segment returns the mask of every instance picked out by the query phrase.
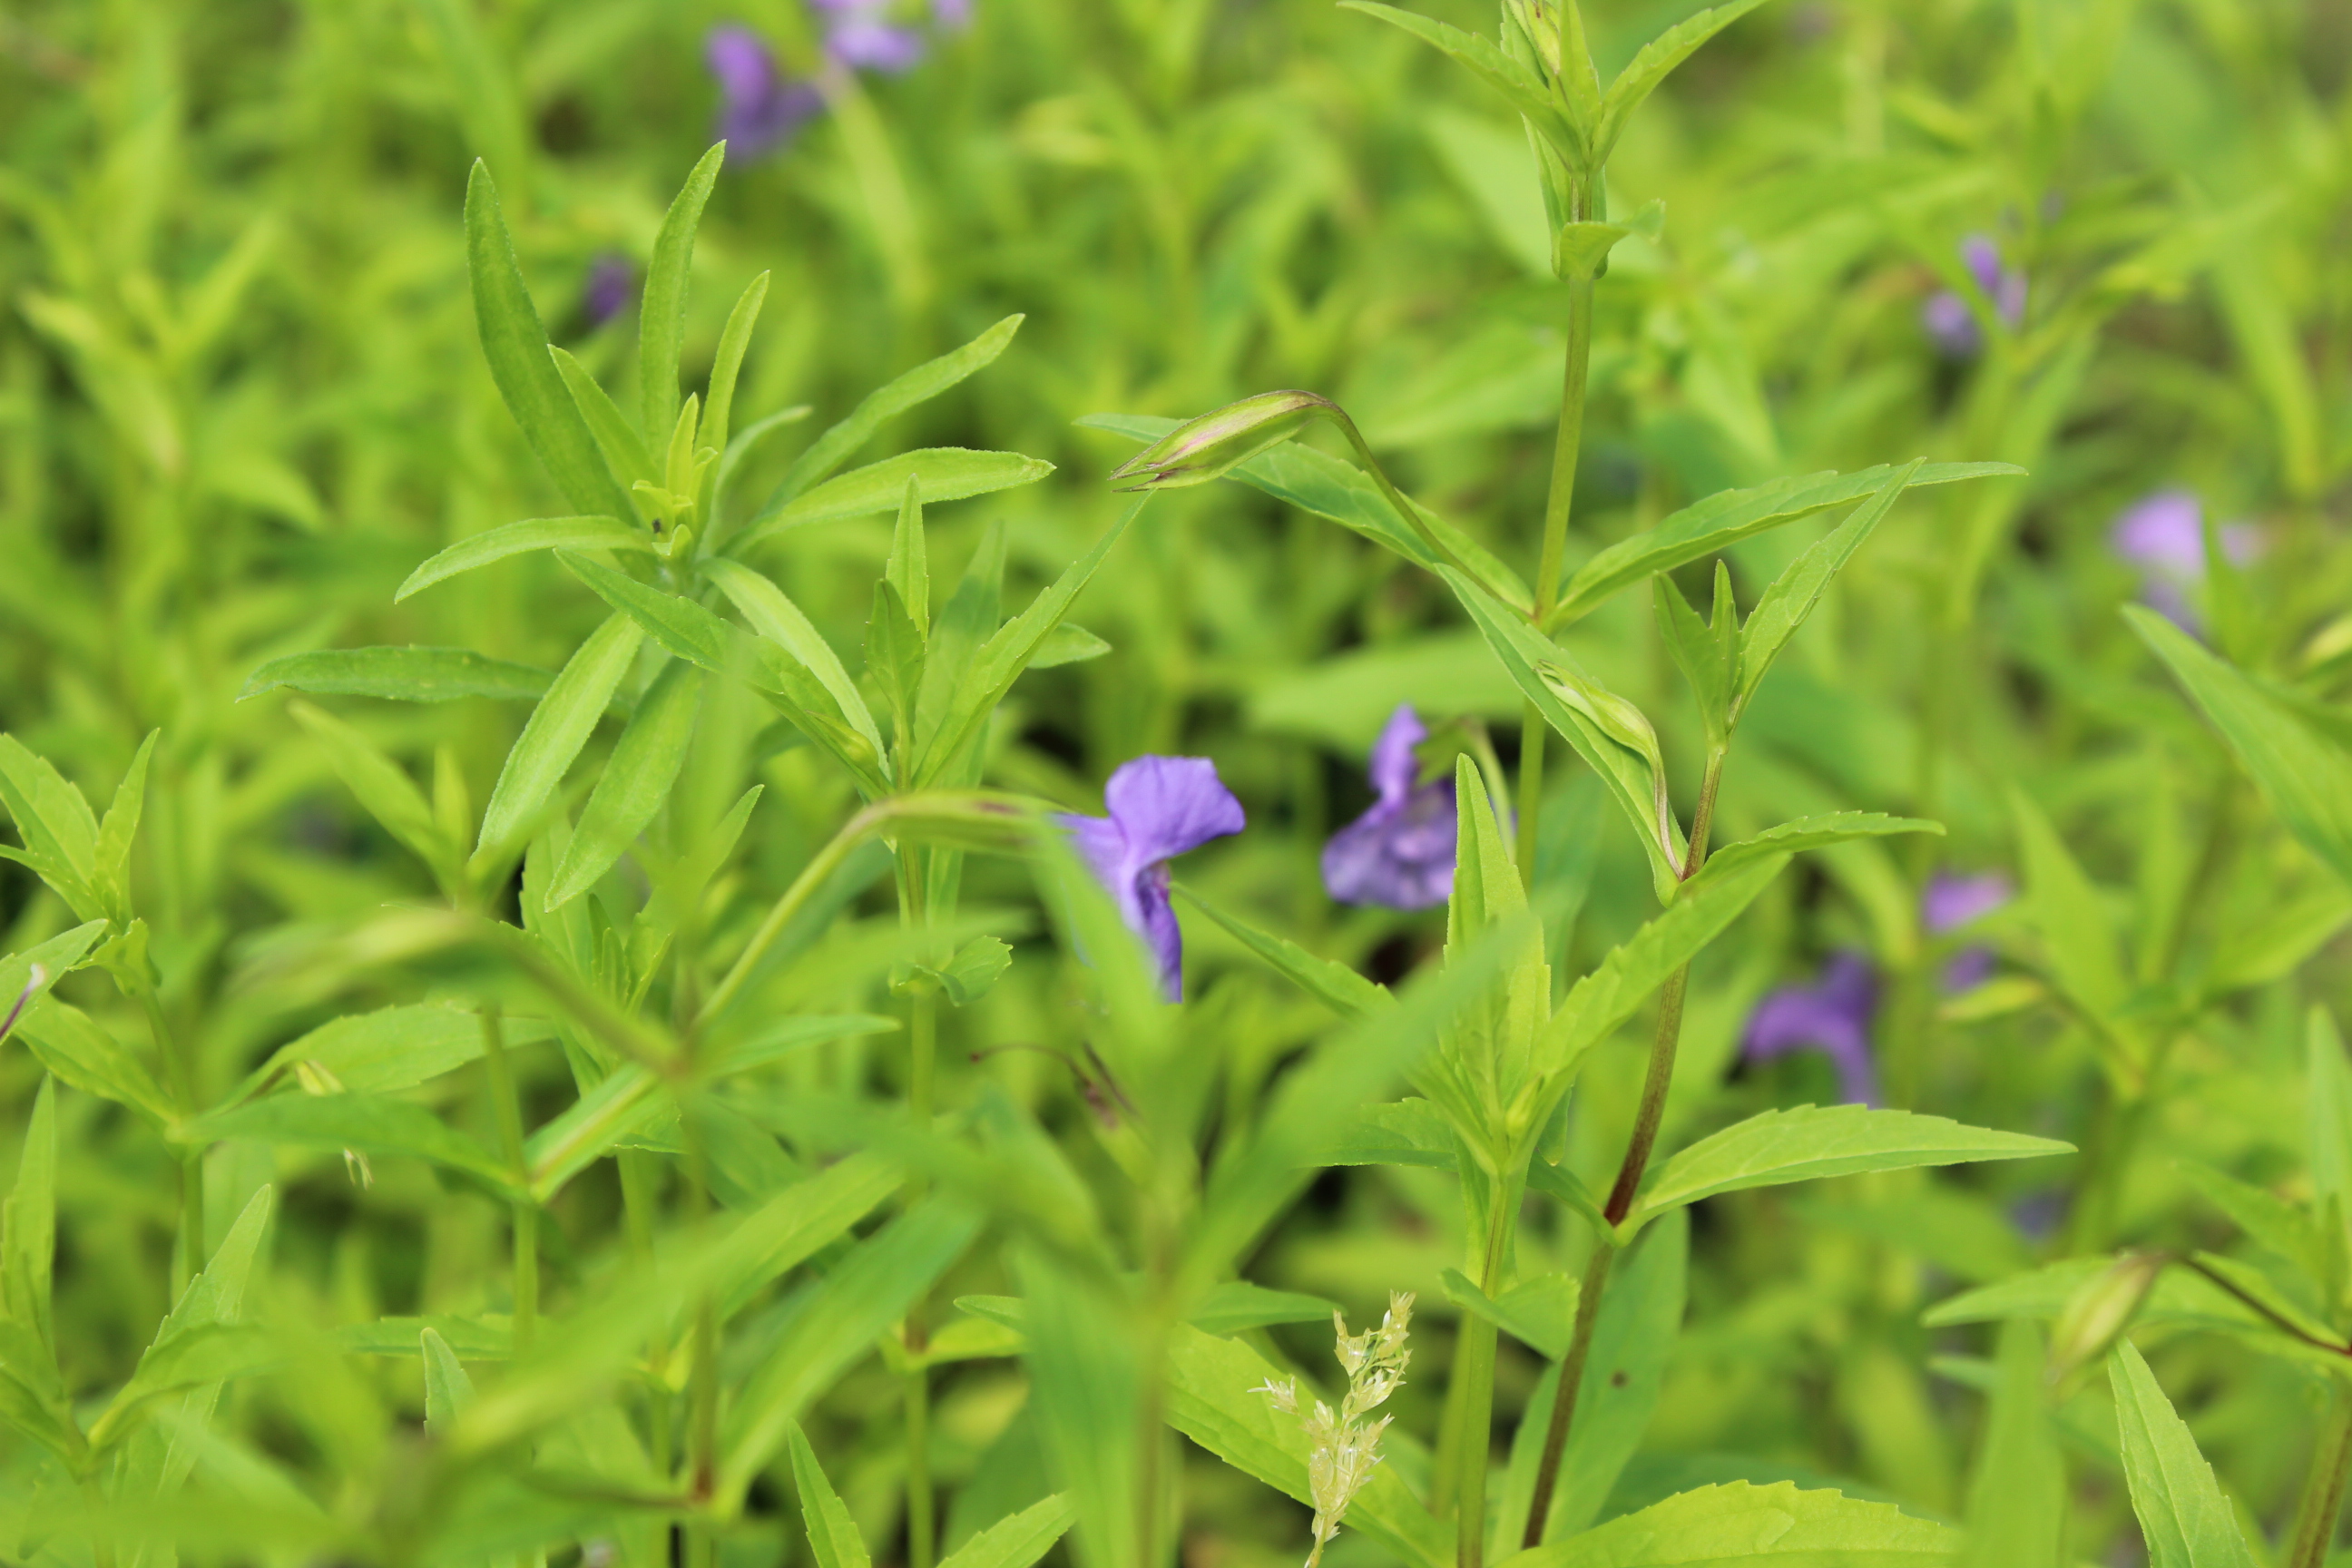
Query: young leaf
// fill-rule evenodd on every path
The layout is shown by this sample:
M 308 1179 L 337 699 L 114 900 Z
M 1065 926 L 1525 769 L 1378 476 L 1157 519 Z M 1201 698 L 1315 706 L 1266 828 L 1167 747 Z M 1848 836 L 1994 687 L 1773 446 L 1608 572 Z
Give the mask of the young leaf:
M 2164 617 L 2137 605 L 2123 611 L 2129 624 L 2159 657 L 2204 715 L 2219 731 L 2289 831 L 2341 878 L 2352 882 L 2352 753 L 2314 727 L 2277 693 L 2210 652 Z
M 702 670 L 674 660 L 656 676 L 614 747 L 567 846 L 545 896 L 547 908 L 558 908 L 593 886 L 625 854 L 664 805 L 683 764 L 694 728 L 701 691 Z
M 614 550 L 646 555 L 656 553 L 650 534 L 640 525 L 604 515 L 528 519 L 493 528 L 449 545 L 419 565 L 403 584 L 394 597 L 396 603 L 436 583 L 516 554 L 557 548 Z M 241 698 L 260 689 L 250 680 Z
M 871 613 L 867 624 L 866 650 L 867 669 L 883 689 L 892 720 L 892 729 L 901 769 L 912 744 L 916 705 L 920 687 L 924 660 L 923 640 L 896 586 L 887 576 L 876 582 Z
M 1945 1119 L 1855 1105 L 1761 1112 L 1691 1146 L 1666 1162 L 1648 1181 L 1628 1223 L 1636 1226 L 1650 1216 L 1726 1192 L 1868 1172 L 2071 1153 L 2073 1145 L 2034 1136 L 1969 1127 Z
M 1580 168 L 1592 167 L 1591 146 L 1575 123 L 1559 107 L 1543 81 L 1528 67 L 1513 59 L 1484 37 L 1419 15 L 1370 0 L 1341 0 L 1341 6 L 1384 20 L 1444 53 L 1507 100 L 1571 163 Z
M 132 911 L 128 862 L 144 805 L 151 759 L 161 731 L 150 731 L 124 774 L 99 829 L 95 848 L 95 887 L 110 904 L 111 915 L 118 924 L 128 926 Z
M 821 1468 L 802 1427 L 795 1420 L 789 1426 L 789 1445 L 795 1488 L 799 1495 L 805 1533 L 819 1568 L 870 1568 L 871 1558 L 860 1531 Z
M 784 503 L 772 502 L 727 542 L 726 553 L 740 558 L 768 539 L 794 527 L 892 510 L 899 506 L 909 480 L 919 482 L 926 504 L 966 499 L 1034 482 L 1054 472 L 1053 464 L 1015 453 L 953 448 L 929 448 L 907 453 L 845 473 Z
M 237 696 L 240 701 L 282 687 L 312 694 L 358 696 L 415 702 L 440 702 L 469 698 L 535 700 L 543 695 L 554 677 L 545 669 L 496 659 L 462 648 L 383 647 L 354 649 L 320 650 L 281 657 L 256 668 Z
M 12 735 L 0 734 L 0 800 L 16 824 L 24 849 L 20 852 L 0 847 L 0 854 L 25 863 L 54 889 L 81 920 L 100 919 L 107 913 L 96 887 L 98 823 L 81 792 L 65 781 L 51 763 L 27 749 Z
M 1578 1281 L 1564 1273 L 1552 1272 L 1518 1283 L 1497 1298 L 1490 1297 L 1458 1269 L 1448 1268 L 1441 1276 L 1447 1297 L 1457 1306 L 1482 1318 L 1526 1345 L 1556 1361 L 1564 1354 L 1570 1342 L 1579 1289 Z
M 905 611 L 921 639 L 929 637 L 930 623 L 930 592 L 927 538 L 922 511 L 922 488 L 918 479 L 909 475 L 892 537 L 886 574 L 887 581 L 898 595 Z
M 1077 1516 L 1068 1495 L 1056 1493 L 978 1532 L 941 1562 L 939 1568 L 1032 1568 L 1066 1533 Z
M 1634 110 L 1675 68 L 1721 29 L 1762 4 L 1762 0 L 1729 0 L 1724 4 L 1690 16 L 1646 44 L 1612 82 L 1601 103 L 1592 138 L 1594 165 L 1604 164 Z
M 346 1090 L 323 1096 L 302 1092 L 280 1094 L 199 1118 L 189 1126 L 188 1136 L 205 1142 L 247 1138 L 331 1152 L 351 1149 L 373 1156 L 418 1158 L 468 1176 L 505 1196 L 519 1197 L 511 1170 L 478 1141 L 455 1129 L 421 1105 Z
M 570 394 L 585 422 L 610 472 L 624 484 L 631 486 L 660 477 L 649 447 L 612 398 L 572 353 L 560 346 L 548 350 Z
M 1698 616 L 1669 574 L 1660 573 L 1653 581 L 1658 630 L 1670 656 L 1691 687 L 1710 746 L 1720 746 L 1727 733 L 1732 674 L 1709 623 Z
M 1585 616 L 1612 595 L 1654 574 L 1720 552 L 1730 544 L 1811 512 L 1864 500 L 1881 491 L 1895 470 L 1885 464 L 1848 475 L 1819 474 L 1779 479 L 1757 488 L 1719 492 L 1668 516 L 1658 524 L 1598 552 L 1571 575 L 1546 626 L 1547 631 Z M 1908 482 L 1915 486 L 1937 485 L 1989 477 L 2022 474 L 2023 470 L 2005 463 L 1949 463 L 1921 466 Z
M 2136 1348 L 2123 1340 L 2109 1357 L 2108 1370 L 2122 1443 L 2124 1468 L 2135 1514 L 2139 1521 L 2150 1568 L 2253 1568 L 2254 1561 L 2233 1510 L 2189 1432 Z
M 15 1366 L 13 1358 L 0 1357 L 19 1378 L 46 1372 L 47 1382 L 56 1380 L 56 1345 L 52 1316 L 52 1281 L 55 1250 L 56 1121 L 53 1081 L 45 1076 L 35 1098 L 16 1184 L 5 1203 L 0 1239 L 0 1315 L 33 1331 L 43 1349 L 44 1367 Z
M 2117 1022 L 2131 988 L 2119 946 L 2100 898 L 2065 843 L 2038 807 L 2021 791 L 2011 791 L 2011 805 L 2025 875 L 2031 916 L 2042 940 L 2053 979 L 2084 1013 L 2106 1029 L 2119 1032 L 2126 1026 Z
M 1859 838 L 1921 833 L 1943 836 L 1943 825 L 1927 820 L 1889 816 L 1879 813 L 1842 812 L 1784 822 L 1749 839 L 1727 846 L 1712 853 L 1699 873 L 1687 883 L 1683 897 L 1689 897 L 1715 879 L 1731 876 L 1754 861 L 1821 848 Z
M 178 1112 L 139 1059 L 101 1026 L 77 1009 L 49 995 L 41 995 L 20 1016 L 12 1038 L 22 1038 L 44 1067 L 68 1085 L 124 1105 L 160 1127 L 173 1122 Z
M 435 1328 L 426 1325 L 418 1334 L 423 1361 L 426 1431 L 436 1436 L 446 1436 L 474 1396 L 473 1385 L 451 1346 Z
M 289 713 L 325 748 L 331 763 L 357 800 L 394 837 L 438 871 L 449 867 L 458 850 L 447 842 L 427 801 L 409 775 L 355 728 L 309 703 L 298 701 L 289 705 Z
M 846 720 L 878 754 L 884 750 L 880 733 L 856 683 L 830 645 L 793 602 L 766 575 L 732 561 L 715 559 L 706 563 L 706 572 L 759 634 L 785 651 L 824 686 Z
M 687 297 L 696 231 L 725 156 L 725 142 L 712 145 L 698 162 L 668 209 L 657 235 L 646 279 L 639 317 L 639 370 L 642 401 L 642 428 L 650 436 L 669 430 L 677 419 L 679 405 L 679 364 L 685 329 Z
M 220 1108 L 242 1102 L 271 1087 L 298 1062 L 324 1069 L 347 1089 L 368 1093 L 388 1093 L 414 1087 L 479 1058 L 485 1049 L 480 1015 L 471 1008 L 439 1002 L 387 1007 L 336 1018 L 278 1047 Z M 549 1037 L 547 1024 L 509 1016 L 504 1026 L 509 1047 Z
M 1211 1288 L 1187 1315 L 1187 1321 L 1205 1333 L 1225 1336 L 1277 1324 L 1329 1322 L 1336 1305 L 1323 1298 L 1266 1289 L 1244 1280 L 1228 1280 Z
M 477 857 L 506 853 L 531 830 L 635 660 L 643 635 L 636 622 L 625 614 L 610 616 L 578 648 L 551 685 L 509 752 L 486 809 L 477 845 Z
M 1811 546 L 1775 578 L 1758 603 L 1740 636 L 1731 714 L 1734 724 L 1784 646 L 1815 609 L 1828 587 L 1892 509 L 1894 502 L 1916 478 L 1926 460 L 1916 459 L 1887 480 L 1875 496 L 1826 536 Z
M 2013 1320 L 2002 1325 L 1999 1342 L 1998 1377 L 1967 1504 L 1968 1543 L 1959 1568 L 2059 1568 L 2065 1512 L 2065 1473 L 2046 1400 L 2041 1330 L 2030 1321 Z
M 1138 497 L 1087 553 L 1075 562 L 1021 614 L 991 636 L 959 679 L 935 734 L 929 739 L 913 775 L 919 786 L 940 783 L 948 767 L 1003 700 L 1046 637 L 1052 631 L 1150 497 L 1146 493 Z
M 1188 904 L 1201 911 L 1270 966 L 1307 991 L 1343 1017 L 1357 1019 L 1394 1005 L 1394 999 L 1385 987 L 1367 979 L 1342 963 L 1315 956 L 1286 939 L 1262 931 L 1216 906 L 1186 883 L 1174 883 L 1171 889 Z
M 1026 318 L 1016 314 L 1003 319 L 964 346 L 907 372 L 867 396 L 845 418 L 828 429 L 793 463 L 761 511 L 776 510 L 818 484 L 868 439 L 884 422 L 908 408 L 937 396 L 993 362 L 1003 353 Z
M 722 331 L 709 383 L 709 396 L 697 439 L 699 446 L 725 452 L 730 443 L 732 402 L 740 368 L 770 286 L 772 273 L 763 270 L 751 280 L 735 304 Z
M 578 511 L 628 521 L 637 515 L 628 497 L 609 470 L 586 422 L 549 353 L 545 331 L 522 279 L 490 174 L 478 158 L 469 173 L 466 206 L 468 260 L 476 317 L 484 353 L 499 389 L 530 445 L 562 492 Z
M 173 1391 L 266 1369 L 283 1357 L 282 1335 L 256 1329 L 235 1332 L 249 1276 L 274 1207 L 274 1188 L 265 1184 L 249 1199 L 205 1268 L 174 1305 L 131 1378 L 90 1430 L 90 1446 L 102 1448 L 128 1434 L 151 1399 Z

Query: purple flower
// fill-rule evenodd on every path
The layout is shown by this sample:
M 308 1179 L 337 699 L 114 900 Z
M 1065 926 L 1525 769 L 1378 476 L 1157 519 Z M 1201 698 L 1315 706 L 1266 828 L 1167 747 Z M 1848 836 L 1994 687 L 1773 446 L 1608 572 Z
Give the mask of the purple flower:
M 2207 564 L 2201 501 L 2191 492 L 2175 488 L 2153 493 L 2125 511 L 2110 530 L 2110 547 L 2120 559 L 2141 572 L 2143 599 L 2153 608 L 2192 634 L 2199 630 L 2199 617 L 2189 600 L 2189 592 L 2203 582 Z M 2241 566 L 2252 561 L 2259 550 L 2259 531 L 2248 524 L 2230 524 L 2220 531 L 2223 554 Z
M 1843 1100 L 1871 1105 L 1879 1103 L 1870 1042 L 1870 1027 L 1877 995 L 1877 978 L 1867 960 L 1856 953 L 1842 952 L 1831 957 L 1816 984 L 1782 987 L 1765 997 L 1750 1016 L 1741 1047 L 1745 1058 L 1759 1062 L 1799 1050 L 1818 1050 L 1828 1056 L 1838 1071 Z
M 740 24 L 726 24 L 712 28 L 706 38 L 706 61 L 719 88 L 720 102 L 714 124 L 713 138 L 728 142 L 731 153 L 748 161 L 783 144 L 802 125 L 823 110 L 824 99 L 813 82 L 783 80 L 767 45 L 757 33 Z
M 814 6 L 828 18 L 824 47 L 828 58 L 842 68 L 899 74 L 919 62 L 926 47 L 920 35 L 912 29 L 892 24 L 886 19 L 891 8 L 889 0 L 810 0 Z
M 1416 787 L 1415 747 L 1427 738 L 1427 731 L 1410 705 L 1401 705 L 1386 724 L 1372 751 L 1368 774 L 1378 797 L 1367 812 L 1332 836 L 1322 855 L 1322 875 L 1330 896 L 1342 902 L 1415 910 L 1444 903 L 1450 897 L 1456 849 L 1456 808 L 1452 780 L 1443 778 Z
M 1096 875 L 1110 891 L 1126 923 L 1149 945 L 1158 963 L 1163 992 L 1171 1002 L 1181 998 L 1181 934 L 1170 900 L 1168 861 L 1214 838 L 1237 833 L 1245 826 L 1244 811 L 1207 759 L 1146 755 L 1125 763 L 1113 773 L 1105 790 L 1108 817 L 1060 816 Z
M 635 268 L 625 258 L 610 252 L 598 255 L 590 265 L 583 288 L 582 307 L 583 313 L 592 325 L 602 325 L 626 309 L 635 296 L 637 282 Z
M 960 31 L 969 26 L 971 19 L 972 0 L 932 0 L 931 10 L 934 26 L 946 31 Z
M 1965 877 L 1941 871 L 1930 878 L 1922 898 L 1921 919 L 1929 934 L 1942 935 L 1976 921 L 2008 903 L 2014 896 L 2014 887 L 2006 876 L 1997 871 Z M 1956 995 L 1976 988 L 1991 976 L 1997 955 L 1987 947 L 1974 944 L 1956 953 L 1946 967 L 1943 988 Z
M 1961 247 L 1962 263 L 2004 323 L 2013 328 L 2023 320 L 2029 282 L 2022 271 L 2003 266 L 1997 245 L 1988 237 L 1980 234 L 1968 236 Z M 1946 354 L 1954 358 L 1972 358 L 1982 347 L 1980 329 L 1969 301 L 1955 290 L 1939 290 L 1922 306 L 1922 323 L 1930 337 Z

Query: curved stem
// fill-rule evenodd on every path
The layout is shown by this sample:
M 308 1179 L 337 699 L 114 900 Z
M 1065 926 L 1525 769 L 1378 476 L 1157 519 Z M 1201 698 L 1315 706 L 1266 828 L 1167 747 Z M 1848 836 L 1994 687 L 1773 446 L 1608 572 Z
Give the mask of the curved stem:
M 510 1205 L 513 1246 L 512 1292 L 513 1355 L 519 1359 L 529 1352 L 534 1335 L 538 1295 L 537 1245 L 537 1206 L 529 1195 L 532 1179 L 524 1143 L 518 1089 L 506 1049 L 499 1007 L 494 1003 L 481 1009 L 480 1017 L 485 1047 L 485 1061 L 490 1083 L 502 1153 L 522 1194 Z
M 1588 1362 L 1601 1301 L 1618 1250 L 1612 1235 L 1601 1234 L 1582 1282 L 1570 1345 L 1560 1369 L 1522 1543 L 1523 1547 L 1541 1545 L 1571 1424 L 1573 1409 Z
M 2323 1568 L 2333 1542 L 2347 1479 L 2352 1474 L 2352 1395 L 2339 1383 L 2305 1481 L 2287 1552 L 2283 1559 L 2284 1568 Z
M 869 807 L 852 818 L 813 858 L 775 903 L 727 973 L 696 1014 L 697 1027 L 721 1015 L 748 984 L 760 964 L 791 922 L 868 834 L 877 818 L 875 808 Z

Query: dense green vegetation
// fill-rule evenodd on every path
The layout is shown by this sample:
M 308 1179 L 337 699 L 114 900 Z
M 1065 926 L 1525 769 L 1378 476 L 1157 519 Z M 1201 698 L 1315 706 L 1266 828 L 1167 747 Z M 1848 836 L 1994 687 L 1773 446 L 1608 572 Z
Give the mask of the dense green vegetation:
M 0 1560 L 76 1568 L 185 1563 L 1159 1568 L 1622 1567 L 1772 1559 L 1783 1568 L 2325 1565 L 2352 1459 L 2352 1063 L 2340 1036 L 2352 879 L 2352 9 L 2339 0 L 761 0 L 727 8 L 637 0 L 22 0 L 0 19 Z

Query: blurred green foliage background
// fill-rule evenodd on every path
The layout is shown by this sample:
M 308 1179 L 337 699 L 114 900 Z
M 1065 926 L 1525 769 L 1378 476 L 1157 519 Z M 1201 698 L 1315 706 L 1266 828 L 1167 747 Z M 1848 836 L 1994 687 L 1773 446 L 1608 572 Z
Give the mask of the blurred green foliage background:
M 1911 456 L 2015 461 L 2032 478 L 1914 495 L 1902 505 L 1760 696 L 1726 790 L 1727 839 L 1788 816 L 1851 806 L 1937 816 L 1950 836 L 1909 850 L 1853 845 L 1786 878 L 1696 977 L 1673 1125 L 1835 1096 L 1810 1057 L 1742 1065 L 1738 1032 L 1757 1000 L 1828 954 L 1866 952 L 1887 979 L 1875 1039 L 1889 1100 L 2091 1146 L 2145 1116 L 2137 1154 L 2087 1185 L 2075 1161 L 2030 1163 L 1717 1199 L 1697 1215 L 1688 1326 L 1609 1512 L 1709 1479 L 1801 1477 L 1956 1518 L 1976 1445 L 1986 1331 L 1926 1327 L 1933 1302 L 2032 1263 L 2121 1245 L 2236 1246 L 2177 1169 L 2200 1160 L 2294 1196 L 2305 1176 L 2303 1008 L 2348 996 L 2341 933 L 2352 900 L 2264 811 L 2116 614 L 2147 584 L 2116 552 L 2115 519 L 2167 487 L 2258 531 L 2252 558 L 2190 586 L 2191 614 L 2238 660 L 2332 712 L 2352 668 L 2352 6 L 2342 0 L 1778 0 L 1732 28 L 1675 75 L 1612 169 L 1611 209 L 1664 201 L 1662 237 L 1620 247 L 1601 289 L 1574 549 L 1580 558 L 1714 490 Z M 424 875 L 353 805 L 280 700 L 237 700 L 247 674 L 288 652 L 378 644 L 459 645 L 553 666 L 605 612 L 557 565 L 533 556 L 392 603 L 414 566 L 481 529 L 563 510 L 499 401 L 476 344 L 460 223 L 467 171 L 484 157 L 551 335 L 621 392 L 633 374 L 633 310 L 593 320 L 586 290 L 600 262 L 642 271 L 665 205 L 708 144 L 719 94 L 703 60 L 722 23 L 761 31 L 792 74 L 817 69 L 818 22 L 797 0 L 16 0 L 0 18 L 0 723 L 103 802 L 149 730 L 161 729 L 141 871 L 157 963 L 222 1084 L 339 1007 L 291 953 Z M 1045 484 L 935 510 L 931 550 L 949 573 L 1000 518 L 1010 528 L 1012 604 L 1051 578 L 1113 515 L 1100 479 L 1127 445 L 1072 426 L 1100 409 L 1181 416 L 1274 385 L 1337 398 L 1407 488 L 1513 560 L 1531 556 L 1559 407 L 1559 288 L 1551 278 L 1532 160 L 1517 127 L 1443 59 L 1323 0 L 982 0 L 925 59 L 836 84 L 835 100 L 783 146 L 730 159 L 696 250 L 686 379 L 698 385 L 741 287 L 772 270 L 738 426 L 791 405 L 819 426 L 908 365 L 1026 313 L 1013 349 L 888 433 L 895 447 L 971 445 L 1032 454 L 1058 468 Z M 1519 700 L 1447 598 L 1399 562 L 1239 486 L 1158 501 L 1076 610 L 1110 655 L 1030 678 L 996 724 L 987 776 L 1090 811 L 1104 776 L 1144 751 L 1211 756 L 1248 806 L 1252 831 L 1186 863 L 1223 901 L 1376 976 L 1393 978 L 1442 938 L 1436 916 L 1339 910 L 1314 870 L 1326 834 L 1368 799 L 1362 760 L 1392 706 L 1494 721 L 1509 756 Z M 285 1181 L 268 1280 L 274 1310 L 322 1325 L 498 1306 L 502 1216 L 415 1166 L 384 1162 L 360 1188 L 335 1162 L 226 1144 L 212 1156 L 214 1236 L 268 1179 Z M 59 1314 L 71 1376 L 118 1380 L 164 1307 L 175 1186 L 166 1157 L 107 1108 L 63 1099 Z M 2025 880 L 2012 791 L 2056 826 L 2126 983 L 2157 1005 L 2199 996 L 2158 1096 L 2139 1089 L 2071 997 L 2072 938 L 2028 909 L 1974 933 L 2001 953 L 1996 979 L 1963 998 L 1939 993 L 1953 942 L 1922 933 L 1915 891 L 1927 872 L 1999 870 Z M 1406 1431 L 1433 1428 L 1450 1313 L 1437 1273 L 1462 1253 L 1460 1204 L 1436 1173 L 1390 1167 L 1334 1173 L 1254 1265 L 1260 1282 L 1328 1296 L 1362 1323 L 1391 1289 L 1424 1293 L 1419 1377 L 1400 1400 Z M 2153 1352 L 2236 1496 L 2275 1523 L 2293 1506 L 2323 1379 L 2223 1339 L 2187 1336 Z M 246 1385 L 234 1425 L 325 1498 L 394 1486 L 395 1436 L 422 1408 L 414 1359 L 354 1364 L 331 1388 Z M 848 786 L 750 712 L 680 786 L 718 806 L 770 785 L 749 841 L 745 897 L 765 902 L 851 808 Z M 956 1016 L 943 1102 L 1007 1088 L 1073 1136 L 1087 1112 L 1059 1066 L 1013 1043 L 1072 1044 L 1051 957 L 1020 947 L 1007 980 Z M 1045 1489 L 1016 1371 L 976 1361 L 945 1376 L 937 1417 L 949 1543 Z M 1198 1036 L 1224 1052 L 1221 1092 L 1236 1121 L 1326 1016 L 1203 922 L 1192 931 Z M 1589 782 L 1570 770 L 1547 815 L 1545 878 L 1572 890 L 1575 973 L 1646 915 L 1639 848 Z M 812 1425 L 869 1538 L 896 1540 L 896 1394 L 877 1365 L 840 1386 Z M 478 801 L 524 711 L 492 702 L 334 705 L 394 754 L 424 767 L 446 745 Z M 1297 1511 L 1196 1453 L 1185 1557 L 1196 1568 L 1283 1560 L 1302 1533 Z M 887 519 L 794 534 L 777 569 L 836 646 L 859 645 Z M 1629 595 L 1564 640 L 1659 716 L 1678 770 L 1697 753 L 1648 607 Z M 2074 1395 L 2064 1427 L 2085 1561 L 2132 1537 L 2097 1393 Z M 866 954 L 892 923 L 885 882 L 778 994 L 839 1012 L 883 1001 Z M 1639 1079 L 1639 1051 L 1613 1046 L 1586 1074 L 1570 1159 L 1605 1184 Z M 609 1279 L 610 1179 L 583 1180 L 545 1242 L 555 1298 Z M 0 951 L 18 952 L 73 923 L 26 870 L 0 866 Z M 1587 8 L 1603 75 L 1693 5 L 1596 0 Z M 900 1069 L 887 1045 L 849 1040 L 794 1060 L 810 1087 L 887 1086 Z M 2014 322 L 1972 293 L 1963 243 L 1986 237 L 2027 282 Z M 1829 526 L 1807 521 L 1736 546 L 1744 596 Z M 14 1139 L 39 1072 L 0 1053 L 0 1126 Z M 1977 302 L 1963 352 L 1922 313 L 1942 290 Z M 524 1053 L 539 1114 L 570 1094 L 552 1050 Z M 442 1087 L 450 1119 L 488 1134 L 489 1112 L 462 1075 Z M 1019 905 L 1025 881 L 975 862 L 974 901 Z M 729 1550 L 767 1562 L 803 1548 L 783 1524 Z M 746 494 L 788 460 L 790 430 L 750 459 Z M 1527 1398 L 1534 1363 L 1507 1348 L 1506 1409 Z M 1430 0 L 1422 8 L 1491 29 L 1492 7 Z M 1573 1265 L 1565 1219 L 1523 1237 Z M 994 1266 L 964 1265 L 957 1290 L 1003 1290 Z

